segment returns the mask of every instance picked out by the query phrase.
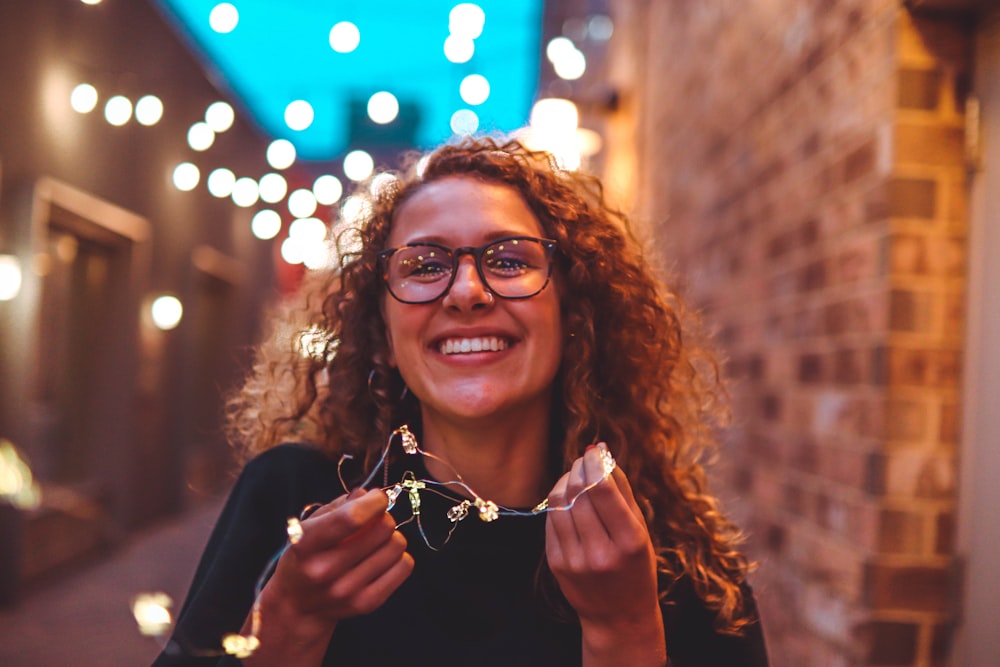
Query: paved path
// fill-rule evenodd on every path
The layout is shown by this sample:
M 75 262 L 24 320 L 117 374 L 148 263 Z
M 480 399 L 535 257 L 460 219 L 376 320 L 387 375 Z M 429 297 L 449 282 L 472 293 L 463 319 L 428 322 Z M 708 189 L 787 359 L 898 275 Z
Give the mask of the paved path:
M 199 557 L 221 507 L 221 499 L 203 502 L 179 518 L 169 520 L 137 534 L 103 560 L 54 583 L 29 590 L 17 606 L 0 610 L 0 667 L 136 667 L 150 664 L 159 651 L 158 640 L 140 635 L 130 609 L 130 598 L 140 592 L 164 591 L 174 599 L 174 612 L 180 607 Z

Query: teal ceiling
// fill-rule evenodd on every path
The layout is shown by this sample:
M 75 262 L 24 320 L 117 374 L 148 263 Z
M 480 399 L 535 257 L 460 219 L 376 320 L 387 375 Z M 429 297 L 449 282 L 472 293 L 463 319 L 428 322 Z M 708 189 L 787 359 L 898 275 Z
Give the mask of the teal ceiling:
M 355 148 L 376 149 L 432 146 L 452 137 L 451 117 L 459 109 L 471 109 L 479 118 L 479 131 L 510 131 L 526 124 L 538 79 L 543 0 L 475 0 L 485 13 L 485 23 L 471 59 L 458 65 L 445 58 L 443 45 L 449 34 L 449 11 L 463 0 L 227 0 L 238 9 L 239 20 L 234 30 L 223 35 L 212 30 L 208 18 L 220 0 L 155 0 L 188 38 L 209 67 L 216 71 L 241 106 L 270 137 L 290 139 L 305 160 L 332 160 Z M 385 126 L 368 121 L 366 109 L 368 98 L 377 91 L 390 91 L 400 102 L 400 117 Z M 354 23 L 361 33 L 360 44 L 350 53 L 335 52 L 330 44 L 330 29 L 342 20 Z M 470 74 L 484 75 L 491 85 L 487 101 L 473 107 L 462 100 L 458 86 Z M 294 100 L 307 100 L 316 112 L 310 127 L 296 132 L 284 123 L 285 107 Z

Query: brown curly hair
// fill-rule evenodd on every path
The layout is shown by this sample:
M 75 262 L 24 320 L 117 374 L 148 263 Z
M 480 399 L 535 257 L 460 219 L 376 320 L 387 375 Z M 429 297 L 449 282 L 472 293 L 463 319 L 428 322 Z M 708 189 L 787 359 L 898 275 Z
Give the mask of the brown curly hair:
M 563 287 L 564 349 L 553 405 L 552 463 L 557 470 L 566 471 L 589 443 L 605 440 L 632 484 L 649 526 L 661 571 L 670 577 L 689 576 L 698 595 L 717 613 L 717 628 L 734 634 L 753 619 L 741 587 L 751 566 L 739 549 L 740 531 L 719 512 L 717 500 L 707 492 L 703 462 L 715 449 L 717 428 L 729 417 L 717 359 L 681 299 L 661 286 L 645 259 L 624 215 L 608 205 L 598 179 L 560 169 L 550 154 L 531 151 L 516 142 L 485 138 L 443 146 L 413 164 L 392 183 L 365 195 L 368 209 L 363 221 L 340 235 L 341 270 L 310 276 L 296 301 L 286 307 L 267 342 L 259 348 L 253 370 L 240 391 L 228 399 L 228 434 L 248 457 L 286 440 L 310 440 L 337 459 L 346 452 L 372 466 L 392 430 L 403 423 L 419 424 L 419 406 L 413 396 L 402 396 L 402 378 L 388 365 L 386 330 L 379 307 L 385 291 L 376 253 L 384 248 L 397 209 L 426 183 L 457 175 L 512 187 L 520 193 L 539 220 L 546 236 L 559 242 L 556 267 Z

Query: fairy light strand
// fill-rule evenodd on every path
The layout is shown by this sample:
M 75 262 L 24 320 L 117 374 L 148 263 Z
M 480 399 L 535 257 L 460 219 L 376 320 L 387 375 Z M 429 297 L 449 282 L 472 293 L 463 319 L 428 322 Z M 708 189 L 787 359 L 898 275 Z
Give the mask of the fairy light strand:
M 387 512 L 395 508 L 405 491 L 410 507 L 410 515 L 396 525 L 396 529 L 415 521 L 422 539 L 428 548 L 437 552 L 449 542 L 459 523 L 473 512 L 484 522 L 491 523 L 502 517 L 518 517 L 535 516 L 549 512 L 571 510 L 582 496 L 610 477 L 617 465 L 615 460 L 604 443 L 597 444 L 603 468 L 602 478 L 587 485 L 576 493 L 565 505 L 550 506 L 547 497 L 530 510 L 521 510 L 505 507 L 483 497 L 472 488 L 452 465 L 442 458 L 420 448 L 415 436 L 405 423 L 391 433 L 378 461 L 360 487 L 369 488 L 379 471 L 383 471 L 383 484 L 380 490 L 385 493 L 388 501 Z M 288 549 L 302 539 L 304 532 L 303 522 L 322 505 L 314 503 L 305 507 L 298 517 L 289 517 L 286 527 L 287 541 L 268 562 L 256 583 L 248 634 L 230 633 L 221 638 L 224 653 L 240 659 L 249 657 L 260 647 L 261 613 L 261 594 L 278 562 Z M 444 482 L 417 477 L 412 470 L 405 470 L 399 481 L 391 484 L 388 480 L 388 458 L 392 443 L 398 439 L 405 455 L 424 457 L 439 462 L 450 470 L 456 479 Z M 447 510 L 446 517 L 452 526 L 439 546 L 432 544 L 422 526 L 422 503 L 421 492 L 434 494 L 457 503 Z M 346 494 L 349 488 L 342 474 L 342 465 L 354 457 L 345 453 L 337 464 L 337 476 Z M 440 490 L 455 487 L 469 496 L 460 500 Z

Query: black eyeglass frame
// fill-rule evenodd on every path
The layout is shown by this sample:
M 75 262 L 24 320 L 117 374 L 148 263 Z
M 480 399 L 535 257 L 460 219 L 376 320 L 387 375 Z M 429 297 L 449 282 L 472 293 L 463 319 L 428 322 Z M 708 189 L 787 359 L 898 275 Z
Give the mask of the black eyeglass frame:
M 520 300 L 534 297 L 546 288 L 551 280 L 555 254 L 558 249 L 558 244 L 555 240 L 528 236 L 510 236 L 496 239 L 477 247 L 465 246 L 454 248 L 431 242 L 415 242 L 392 248 L 385 249 L 377 253 L 382 278 L 387 290 L 393 298 L 402 303 L 415 305 L 432 303 L 448 294 L 454 282 L 462 255 L 471 255 L 478 275 L 484 287 L 497 297 L 512 300 Z M 543 246 L 548 264 L 545 281 L 537 290 L 529 294 L 514 296 L 505 296 L 494 288 L 486 277 L 482 268 L 482 258 L 487 248 L 508 241 L 530 241 L 539 243 Z M 440 249 L 452 257 L 451 272 L 448 282 L 439 295 L 434 298 L 416 301 L 403 299 L 393 292 L 389 278 L 389 259 L 398 251 L 412 247 L 431 247 Z

